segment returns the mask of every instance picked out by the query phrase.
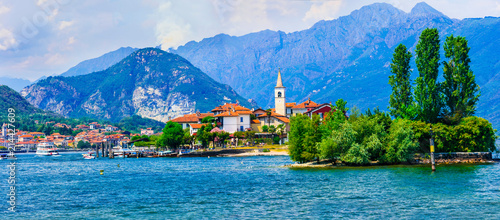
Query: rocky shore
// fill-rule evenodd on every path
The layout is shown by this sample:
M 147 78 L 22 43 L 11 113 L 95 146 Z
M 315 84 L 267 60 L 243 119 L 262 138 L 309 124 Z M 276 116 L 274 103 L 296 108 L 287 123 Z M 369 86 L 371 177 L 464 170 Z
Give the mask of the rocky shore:
M 496 163 L 500 161 L 492 159 L 492 152 L 455 152 L 451 153 L 435 153 L 435 162 L 437 165 L 442 164 L 459 164 L 492 163 Z M 331 168 L 345 166 L 351 166 L 340 162 L 333 163 L 333 162 L 329 160 L 322 160 L 318 162 L 316 161 L 304 163 L 298 163 L 285 165 L 285 167 L 294 168 Z M 416 154 L 414 160 L 410 163 L 403 163 L 407 165 L 431 164 L 430 156 L 427 154 Z M 373 161 L 368 165 L 364 166 L 370 166 L 385 165 L 383 164 L 379 164 L 378 161 Z

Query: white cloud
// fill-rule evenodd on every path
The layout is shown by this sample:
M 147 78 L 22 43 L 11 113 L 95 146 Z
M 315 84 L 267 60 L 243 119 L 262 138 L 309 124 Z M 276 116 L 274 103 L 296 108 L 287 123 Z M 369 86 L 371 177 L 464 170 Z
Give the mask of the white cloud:
M 66 29 L 64 28 L 71 27 L 74 23 L 74 21 L 61 21 L 59 24 L 59 25 L 58 29 L 61 30 Z
M 75 43 L 76 41 L 74 36 L 73 36 L 68 39 L 68 43 L 66 44 L 70 45 Z
M 329 20 L 333 19 L 337 17 L 337 14 L 340 9 L 342 2 L 342 1 L 338 0 L 340 1 L 327 1 L 320 3 L 314 3 L 306 13 L 304 17 L 303 16 L 303 21 L 314 20 L 312 21 L 325 20 Z
M 8 13 L 10 10 L 11 9 L 5 6 L 0 6 L 0 15 L 6 13 Z
M 4 51 L 12 48 L 16 46 L 17 46 L 18 43 L 15 38 L 12 32 L 6 29 L 0 29 L 0 50 L 2 50 Z

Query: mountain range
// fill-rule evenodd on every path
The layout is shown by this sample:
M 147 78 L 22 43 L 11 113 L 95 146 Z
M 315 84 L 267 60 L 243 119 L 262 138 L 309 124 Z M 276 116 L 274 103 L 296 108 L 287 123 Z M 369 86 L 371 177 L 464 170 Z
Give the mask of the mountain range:
M 385 3 L 375 3 L 354 11 L 349 15 L 334 20 L 318 22 L 309 29 L 291 33 L 267 30 L 238 37 L 222 34 L 196 42 L 190 42 L 171 51 L 184 57 L 217 81 L 230 85 L 242 96 L 254 99 L 263 107 L 273 107 L 273 91 L 277 76 L 278 68 L 281 68 L 283 83 L 287 88 L 287 101 L 301 102 L 309 98 L 320 103 L 333 102 L 340 98 L 346 100 L 351 107 L 356 106 L 363 110 L 376 107 L 386 110 L 391 90 L 387 80 L 390 74 L 390 64 L 395 47 L 401 43 L 406 45 L 413 54 L 420 34 L 426 28 L 438 28 L 442 46 L 446 37 L 452 34 L 466 37 L 469 42 L 471 63 L 471 67 L 476 76 L 476 81 L 481 87 L 481 94 L 477 114 L 490 120 L 496 125 L 500 125 L 500 49 L 500 18 L 491 17 L 459 20 L 449 18 L 425 3 L 419 3 L 408 13 Z M 413 58 L 413 78 L 419 75 Z M 441 56 L 444 62 L 444 51 Z
M 134 52 L 138 50 L 138 48 L 126 47 L 122 47 L 114 51 L 109 52 L 99 57 L 83 61 L 68 70 L 59 76 L 75 76 L 87 74 L 94 72 L 101 71 L 106 69 L 117 63 Z
M 471 67 L 476 76 L 477 83 L 481 86 L 481 95 L 478 107 L 477 115 L 490 120 L 497 129 L 500 124 L 500 53 L 498 46 L 500 42 L 500 18 L 491 17 L 462 19 L 452 19 L 424 3 L 418 3 L 408 14 L 386 3 L 377 3 L 364 7 L 338 19 L 318 22 L 309 29 L 291 33 L 267 30 L 238 37 L 222 34 L 196 42 L 190 42 L 170 52 L 180 55 L 209 76 L 221 83 L 229 85 L 244 97 L 253 99 L 264 108 L 273 107 L 273 91 L 278 71 L 280 67 L 284 84 L 287 88 L 287 102 L 301 102 L 310 98 L 319 103 L 334 101 L 341 98 L 347 101 L 349 106 L 356 106 L 363 109 L 378 107 L 386 110 L 391 89 L 388 84 L 388 78 L 390 74 L 390 64 L 395 47 L 401 43 L 405 44 L 413 54 L 420 34 L 426 28 L 437 28 L 440 33 L 442 45 L 446 37 L 451 34 L 466 37 L 471 48 L 469 54 L 472 60 Z M 102 56 L 91 61 L 79 63 L 78 75 L 92 72 L 93 63 L 106 63 L 110 66 L 117 63 L 119 59 L 111 60 Z M 111 57 L 126 54 L 121 49 L 107 54 Z M 417 77 L 418 73 L 412 58 L 413 73 L 412 78 Z M 29 89 L 22 93 L 28 97 Z M 27 98 L 36 105 L 35 99 Z M 47 106 L 40 102 L 41 107 Z M 441 57 L 444 62 L 443 52 Z
M 145 48 L 134 52 L 116 64 L 105 70 L 84 75 L 68 77 L 61 76 L 49 77 L 34 84 L 24 89 L 21 93 L 30 103 L 37 107 L 55 112 L 65 116 L 78 117 L 86 116 L 101 119 L 107 119 L 113 121 L 118 121 L 125 117 L 136 115 L 164 122 L 172 118 L 197 111 L 205 112 L 209 111 L 214 107 L 225 102 L 237 102 L 248 107 L 254 106 L 234 91 L 231 87 L 218 83 L 180 56 L 153 48 Z

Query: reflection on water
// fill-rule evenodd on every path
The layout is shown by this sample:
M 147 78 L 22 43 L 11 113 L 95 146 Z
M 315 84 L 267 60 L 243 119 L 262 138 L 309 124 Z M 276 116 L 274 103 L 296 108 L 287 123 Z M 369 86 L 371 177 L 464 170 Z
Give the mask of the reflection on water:
M 298 218 L 328 219 L 344 217 L 350 218 L 461 218 L 500 219 L 500 164 L 464 165 L 439 165 L 435 173 L 430 172 L 430 167 L 425 165 L 408 166 L 346 167 L 330 169 L 289 169 L 281 166 L 292 162 L 286 157 L 199 158 L 144 158 L 83 160 L 80 154 L 65 154 L 60 157 L 36 157 L 29 155 L 18 155 L 18 208 L 15 214 L 6 213 L 7 203 L 0 203 L 0 215 L 10 218 L 153 218 L 183 219 L 218 218 L 230 219 L 263 218 L 293 219 Z M 1 192 L 7 192 L 7 181 L 0 181 Z M 0 179 L 8 179 L 6 167 L 0 164 L 6 170 L 0 173 Z M 99 175 L 99 170 L 104 170 L 103 175 Z

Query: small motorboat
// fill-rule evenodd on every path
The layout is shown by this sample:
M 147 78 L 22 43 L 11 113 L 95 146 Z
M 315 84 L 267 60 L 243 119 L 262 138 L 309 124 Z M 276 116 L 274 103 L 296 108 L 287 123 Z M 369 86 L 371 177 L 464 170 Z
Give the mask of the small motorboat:
M 96 152 L 90 152 L 83 154 L 83 158 L 86 159 L 94 159 L 96 158 L 95 153 Z

